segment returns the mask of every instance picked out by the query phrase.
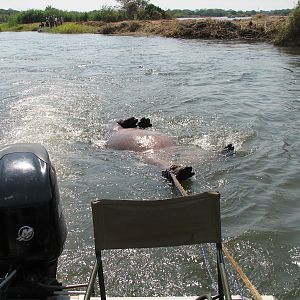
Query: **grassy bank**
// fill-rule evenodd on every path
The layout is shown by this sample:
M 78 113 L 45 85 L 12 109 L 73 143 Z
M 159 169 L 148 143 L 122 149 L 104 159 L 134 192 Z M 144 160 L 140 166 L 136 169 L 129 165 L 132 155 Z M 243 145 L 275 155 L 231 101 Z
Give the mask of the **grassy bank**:
M 97 31 L 95 27 L 84 24 L 70 22 L 59 26 L 51 28 L 51 29 L 47 27 L 40 28 L 38 23 L 27 24 L 9 25 L 8 23 L 0 24 L 0 31 L 5 32 L 11 32 L 32 31 L 36 31 L 52 33 L 57 33 L 68 34 L 75 33 L 73 34 L 86 33 L 96 33 Z
M 7 23 L 0 23 L 0 31 L 10 31 L 14 32 L 25 31 L 36 31 L 39 29 L 39 25 L 38 23 L 26 24 L 17 24 L 11 25 Z
M 55 27 L 51 29 L 51 32 L 58 33 L 70 34 L 89 33 L 96 33 L 96 29 L 95 27 L 83 24 L 73 23 L 65 23 L 65 24 Z
M 234 40 L 246 40 L 271 42 L 278 34 L 286 21 L 287 17 L 258 15 L 250 19 L 243 19 L 241 20 L 235 19 L 231 21 L 227 20 L 217 20 L 209 18 L 203 19 L 179 20 L 175 19 L 171 20 L 158 20 L 152 21 L 148 20 L 138 21 L 139 20 L 130 21 L 112 22 L 108 23 L 100 21 L 78 22 L 69 22 L 51 29 L 45 28 L 39 31 L 44 31 L 56 33 L 90 33 L 107 34 L 122 35 L 157 36 L 194 39 L 211 39 Z M 11 26 L 1 24 L 0 28 L 3 31 L 24 31 L 39 30 L 38 24 L 34 24 Z

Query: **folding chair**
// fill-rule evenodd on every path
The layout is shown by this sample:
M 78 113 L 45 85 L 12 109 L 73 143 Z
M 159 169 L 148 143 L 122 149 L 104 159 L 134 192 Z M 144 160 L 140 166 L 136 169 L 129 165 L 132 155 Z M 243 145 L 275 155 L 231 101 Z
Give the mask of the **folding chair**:
M 231 299 L 226 276 L 225 271 L 221 241 L 220 202 L 220 197 L 219 193 L 209 192 L 177 198 L 158 200 L 96 200 L 91 203 L 93 216 L 96 262 L 90 278 L 87 290 L 85 296 L 85 300 L 89 299 L 97 273 L 98 275 L 101 296 L 101 300 L 106 300 L 106 296 L 101 256 L 101 251 L 107 249 L 149 248 L 158 247 L 166 247 L 204 243 L 216 243 L 218 280 L 218 295 L 213 299 Z M 204 298 L 199 297 L 199 299 L 208 299 Z

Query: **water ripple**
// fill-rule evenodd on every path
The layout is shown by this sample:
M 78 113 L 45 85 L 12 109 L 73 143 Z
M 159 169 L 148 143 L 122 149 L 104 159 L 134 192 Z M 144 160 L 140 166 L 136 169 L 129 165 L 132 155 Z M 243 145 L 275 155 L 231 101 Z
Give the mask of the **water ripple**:
M 231 251 L 262 294 L 275 294 L 279 299 L 300 298 L 299 277 L 299 174 L 300 150 L 299 85 L 300 63 L 299 53 L 294 49 L 279 49 L 264 43 L 244 43 L 154 38 L 123 37 L 92 35 L 52 35 L 33 33 L 8 33 L 2 32 L 0 36 L 2 69 L 0 85 L 0 136 L 2 144 L 18 142 L 38 142 L 46 146 L 56 166 L 64 209 L 68 223 L 69 235 L 59 267 L 61 279 L 70 283 L 86 281 L 94 259 L 93 254 L 92 227 L 90 200 L 97 198 L 159 199 L 179 195 L 172 186 L 161 178 L 160 170 L 144 163 L 143 158 L 132 153 L 106 150 L 107 131 L 116 120 L 128 117 L 150 117 L 154 129 L 168 134 L 178 142 L 178 146 L 159 154 L 164 159 L 193 165 L 196 175 L 185 187 L 191 193 L 207 190 L 221 191 L 222 220 L 224 236 Z M 196 295 L 211 285 L 211 279 L 205 271 L 205 263 L 197 246 L 170 249 L 107 252 L 104 256 L 109 295 Z M 227 143 L 234 143 L 237 152 L 235 156 L 226 158 L 219 153 Z M 141 276 L 141 282 L 136 281 Z

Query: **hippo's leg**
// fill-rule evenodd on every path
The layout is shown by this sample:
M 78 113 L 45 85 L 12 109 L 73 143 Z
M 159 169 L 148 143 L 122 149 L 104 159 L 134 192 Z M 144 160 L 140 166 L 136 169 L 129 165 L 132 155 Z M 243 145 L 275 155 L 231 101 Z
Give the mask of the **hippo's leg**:
M 138 122 L 138 126 L 142 129 L 149 128 L 147 127 L 152 127 L 152 125 L 149 118 L 144 118 L 144 117 Z
M 137 127 L 138 119 L 134 118 L 136 117 L 132 117 L 124 120 L 119 120 L 117 123 L 123 128 L 135 128 Z
M 142 129 L 148 128 L 153 126 L 152 125 L 149 118 L 144 118 L 146 117 L 141 118 L 140 122 L 139 120 L 134 117 L 129 118 L 124 120 L 119 120 L 117 123 L 123 128 L 135 128 L 138 126 Z
M 168 179 L 172 179 L 170 177 L 170 173 L 173 173 L 176 177 L 178 181 L 183 181 L 187 179 L 192 177 L 195 173 L 193 172 L 192 167 L 188 166 L 182 167 L 183 166 L 172 165 L 171 168 L 164 171 L 162 171 L 162 176 Z
M 223 154 L 225 156 L 229 156 L 234 154 L 235 153 L 235 149 L 234 147 L 231 143 L 229 144 L 225 147 L 224 148 L 221 152 L 221 154 Z

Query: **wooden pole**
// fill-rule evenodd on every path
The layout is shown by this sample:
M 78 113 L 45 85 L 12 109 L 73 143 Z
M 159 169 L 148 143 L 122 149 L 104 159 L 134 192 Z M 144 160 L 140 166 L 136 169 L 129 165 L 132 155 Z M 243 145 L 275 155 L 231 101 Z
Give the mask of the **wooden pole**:
M 183 196 L 188 196 L 188 194 L 182 186 L 176 177 L 174 173 L 170 172 L 169 175 L 170 173 L 173 182 L 176 186 L 182 195 Z
M 222 249 L 227 258 L 230 262 L 241 278 L 246 286 L 250 291 L 252 295 L 255 300 L 263 300 L 262 296 L 260 295 L 254 286 L 247 277 L 242 270 L 238 264 L 230 254 L 227 248 L 222 243 Z

